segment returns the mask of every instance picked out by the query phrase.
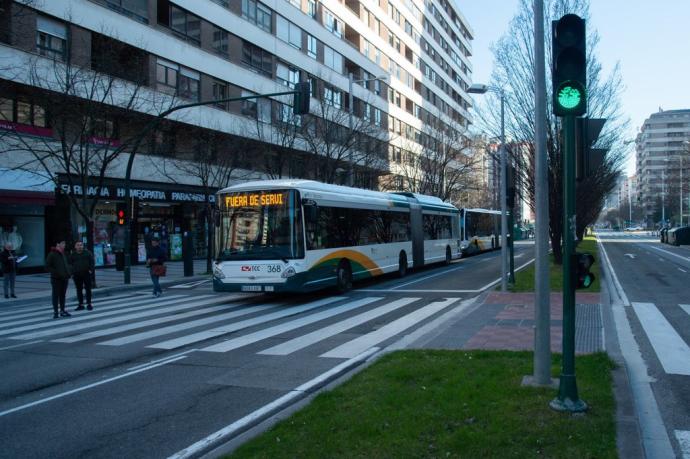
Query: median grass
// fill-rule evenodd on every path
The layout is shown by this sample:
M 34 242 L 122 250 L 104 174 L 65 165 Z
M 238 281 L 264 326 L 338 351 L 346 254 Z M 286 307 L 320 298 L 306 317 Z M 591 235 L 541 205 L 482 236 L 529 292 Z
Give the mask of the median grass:
M 577 245 L 576 252 L 589 253 L 594 256 L 595 262 L 591 269 L 595 276 L 595 281 L 589 288 L 580 290 L 584 292 L 600 292 L 600 270 L 601 260 L 598 254 L 597 240 L 593 237 L 587 236 Z M 509 290 L 513 292 L 534 292 L 535 264 L 533 263 L 523 269 L 515 273 L 515 284 L 509 287 Z M 553 292 L 561 292 L 563 289 L 562 265 L 555 265 L 553 254 L 550 254 L 549 273 L 550 290 Z
M 318 395 L 309 405 L 235 451 L 232 458 L 387 458 L 410 457 L 520 457 L 599 458 L 616 457 L 614 401 L 611 383 L 612 361 L 603 353 L 577 356 L 577 379 L 580 396 L 591 406 L 585 414 L 575 415 L 552 411 L 548 404 L 556 395 L 556 389 L 521 387 L 522 376 L 532 373 L 532 354 L 528 352 L 416 350 L 390 353 L 336 389 Z M 552 374 L 559 374 L 560 356 L 554 355 Z

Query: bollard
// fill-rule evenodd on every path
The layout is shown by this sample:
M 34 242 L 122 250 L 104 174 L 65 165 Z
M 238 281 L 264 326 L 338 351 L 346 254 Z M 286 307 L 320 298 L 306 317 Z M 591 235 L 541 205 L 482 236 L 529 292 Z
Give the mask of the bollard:
M 182 253 L 184 272 L 184 277 L 194 276 L 193 259 L 193 242 L 191 233 L 188 231 L 183 232 Z

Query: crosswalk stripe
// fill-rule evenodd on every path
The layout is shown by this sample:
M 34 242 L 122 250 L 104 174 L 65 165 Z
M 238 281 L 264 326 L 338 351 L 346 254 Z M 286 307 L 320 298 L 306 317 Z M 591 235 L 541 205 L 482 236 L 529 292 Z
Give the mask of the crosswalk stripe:
M 121 310 L 125 307 L 142 303 L 147 301 L 152 302 L 159 301 L 161 300 L 151 296 L 145 299 L 138 296 L 133 296 L 105 302 L 97 302 L 97 309 L 98 313 L 115 309 Z M 24 318 L 20 320 L 14 320 L 10 322 L 6 322 L 0 323 L 0 328 L 19 325 L 27 323 L 38 322 L 44 322 L 47 320 L 49 312 L 52 313 L 52 307 L 48 308 L 44 308 L 42 312 L 26 314 L 32 318 Z M 132 303 L 127 303 L 128 300 L 132 300 Z M 179 297 L 182 295 L 178 295 L 173 297 Z M 69 311 L 71 309 L 65 308 Z
M 679 306 L 688 314 L 690 315 L 690 304 L 680 304 Z
M 325 339 L 386 314 L 420 299 L 418 298 L 402 298 L 397 300 L 334 324 L 320 329 L 259 352 L 258 354 L 269 355 L 287 355 L 309 346 Z
M 52 312 L 52 307 L 49 299 L 43 306 L 28 308 L 17 308 L 12 311 L 5 311 L 0 313 L 0 322 L 8 320 L 20 319 L 21 318 L 33 316 L 39 316 L 44 317 L 48 312 Z M 135 298 L 139 298 L 139 295 L 135 295 L 129 292 L 129 294 L 110 297 L 105 297 L 101 300 L 94 299 L 94 304 L 102 305 L 117 300 L 128 297 Z M 66 305 L 68 309 L 76 305 L 76 303 L 70 303 Z
M 342 297 L 332 297 L 318 300 L 298 306 L 290 307 L 271 313 L 224 326 L 215 329 L 202 331 L 194 334 L 154 344 L 148 347 L 163 349 L 173 349 L 188 344 L 194 343 L 225 334 L 277 319 L 301 313 L 335 302 L 346 299 Z
M 210 313 L 220 311 L 227 311 L 228 308 L 227 299 L 223 298 L 219 298 L 204 304 L 204 306 L 219 303 L 223 303 L 222 305 L 193 310 L 185 313 L 175 314 L 171 316 L 159 317 L 144 321 L 121 325 L 100 330 L 53 340 L 52 342 L 71 343 L 114 334 L 146 327 L 154 325 L 158 325 L 191 317 L 199 316 Z
M 667 374 L 690 375 L 690 348 L 664 316 L 653 303 L 643 303 L 633 302 L 632 305 L 649 340 L 659 360 Z
M 371 303 L 382 299 L 383 298 L 370 297 L 349 302 L 314 314 L 261 330 L 247 335 L 232 339 L 201 349 L 202 351 L 213 352 L 226 352 L 275 336 L 336 315 L 359 308 Z
M 336 358 L 351 358 L 361 353 L 367 349 L 413 326 L 428 317 L 443 310 L 450 305 L 460 300 L 460 298 L 451 298 L 443 301 L 435 302 L 402 317 L 388 324 L 373 332 L 364 335 L 341 345 L 328 352 L 321 355 L 321 357 Z
M 91 328 L 103 325 L 107 325 L 155 315 L 160 315 L 205 304 L 212 295 L 197 297 L 206 299 L 192 303 L 188 303 L 188 298 L 181 298 L 165 304 L 166 307 L 157 307 L 157 305 L 150 309 L 146 309 L 139 312 L 131 312 L 103 319 L 102 317 L 112 313 L 107 313 L 97 316 L 86 317 L 80 318 L 82 323 L 73 324 L 78 320 L 65 320 L 62 325 L 57 326 L 51 329 L 38 332 L 32 332 L 20 335 L 12 336 L 11 339 L 33 339 Z M 119 311 L 113 311 L 114 314 Z
M 682 455 L 682 459 L 690 459 L 690 431 L 679 430 L 675 430 L 675 435 L 678 441 Z

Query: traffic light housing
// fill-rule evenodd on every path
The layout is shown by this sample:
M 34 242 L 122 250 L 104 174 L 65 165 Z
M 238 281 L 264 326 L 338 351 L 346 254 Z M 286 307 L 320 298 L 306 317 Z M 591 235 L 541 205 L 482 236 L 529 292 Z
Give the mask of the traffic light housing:
M 308 114 L 310 107 L 310 82 L 300 82 L 295 84 L 295 93 L 293 97 L 293 115 L 299 115 Z
M 506 173 L 506 196 L 507 206 L 509 209 L 513 209 L 515 205 L 516 185 L 516 168 L 512 165 L 508 165 Z
M 552 55 L 553 111 L 556 116 L 574 115 L 576 116 L 585 115 L 587 106 L 586 89 L 586 52 L 585 21 L 577 15 L 567 14 L 558 20 L 552 22 Z
M 594 282 L 595 278 L 594 274 L 590 272 L 590 270 L 595 261 L 594 257 L 588 253 L 575 253 L 573 256 L 573 267 L 572 271 L 575 276 L 574 283 L 576 289 L 589 288 Z
M 127 219 L 126 206 L 123 202 L 122 204 L 117 204 L 116 208 L 116 212 L 117 224 L 121 226 L 125 225 Z
M 576 119 L 576 180 L 581 181 L 587 177 L 592 175 L 604 164 L 605 158 L 608 148 L 593 148 L 601 132 L 606 121 L 606 118 L 594 118 L 584 117 Z

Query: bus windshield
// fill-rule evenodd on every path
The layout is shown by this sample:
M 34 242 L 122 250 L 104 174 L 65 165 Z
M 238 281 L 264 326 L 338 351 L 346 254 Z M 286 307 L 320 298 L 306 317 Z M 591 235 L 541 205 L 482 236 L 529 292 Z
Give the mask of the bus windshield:
M 304 257 L 304 243 L 299 193 L 295 190 L 271 190 L 228 193 L 219 196 L 219 204 L 221 215 L 220 227 L 218 233 L 218 259 L 222 261 L 233 260 L 257 260 L 280 259 L 284 260 Z

